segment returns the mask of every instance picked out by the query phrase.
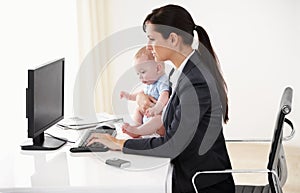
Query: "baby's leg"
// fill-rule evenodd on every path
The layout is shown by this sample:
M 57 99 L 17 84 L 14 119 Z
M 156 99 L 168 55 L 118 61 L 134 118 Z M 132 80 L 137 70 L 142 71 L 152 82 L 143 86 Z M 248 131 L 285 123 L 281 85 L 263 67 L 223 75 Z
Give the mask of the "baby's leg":
M 164 136 L 165 134 L 165 128 L 162 124 L 161 127 L 155 132 L 161 136 Z
M 126 123 L 122 126 L 122 130 L 124 134 L 125 133 L 134 138 L 138 138 L 141 137 L 141 136 L 132 132 L 129 131 L 134 131 L 138 128 L 134 126 L 131 126 L 127 123 Z
M 125 123 L 123 124 L 122 129 L 123 133 L 125 133 L 134 138 L 137 138 L 141 136 L 135 133 L 137 133 L 138 126 L 142 125 L 143 121 L 143 116 L 144 116 L 142 112 L 138 109 L 140 108 L 136 108 L 133 116 L 134 123 L 135 121 L 134 125 L 129 125 L 131 124 Z
M 142 112 L 141 112 L 139 108 L 136 108 L 133 116 L 133 120 L 134 120 L 137 126 L 142 125 L 143 121 L 143 116 L 144 116 Z
M 135 126 L 129 126 L 126 128 L 125 129 L 129 132 L 139 135 L 149 135 L 153 134 L 159 129 L 163 126 L 163 124 L 161 120 L 161 115 L 158 115 L 151 118 L 145 123 L 137 127 Z

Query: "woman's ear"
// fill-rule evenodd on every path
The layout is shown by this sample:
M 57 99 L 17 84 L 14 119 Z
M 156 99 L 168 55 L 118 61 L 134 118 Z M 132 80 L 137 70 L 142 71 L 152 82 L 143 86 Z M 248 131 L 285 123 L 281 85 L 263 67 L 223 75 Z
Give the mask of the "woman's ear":
M 179 36 L 175 33 L 173 31 L 171 34 L 170 32 L 169 39 L 170 41 L 173 46 L 176 46 L 178 43 Z

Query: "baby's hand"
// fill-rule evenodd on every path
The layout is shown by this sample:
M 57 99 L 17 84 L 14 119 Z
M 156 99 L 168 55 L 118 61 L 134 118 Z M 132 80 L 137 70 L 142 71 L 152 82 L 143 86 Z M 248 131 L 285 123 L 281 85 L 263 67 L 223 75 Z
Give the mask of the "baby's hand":
M 121 90 L 120 95 L 121 100 L 122 98 L 126 98 L 128 100 L 130 96 L 130 94 L 128 92 L 122 91 Z

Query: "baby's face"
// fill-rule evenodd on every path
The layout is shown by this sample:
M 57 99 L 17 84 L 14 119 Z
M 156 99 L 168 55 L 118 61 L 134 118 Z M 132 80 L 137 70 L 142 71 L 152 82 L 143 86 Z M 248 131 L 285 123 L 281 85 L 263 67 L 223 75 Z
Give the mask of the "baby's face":
M 152 84 L 156 81 L 157 81 L 160 76 L 158 69 L 157 63 L 153 60 L 143 61 L 137 59 L 136 61 L 135 59 L 135 64 L 134 66 L 138 76 L 141 82 L 148 85 Z

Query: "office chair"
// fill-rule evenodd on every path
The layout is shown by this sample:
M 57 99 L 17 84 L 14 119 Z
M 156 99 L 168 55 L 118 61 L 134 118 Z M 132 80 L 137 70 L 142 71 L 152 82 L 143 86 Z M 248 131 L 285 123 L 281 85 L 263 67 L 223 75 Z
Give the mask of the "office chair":
M 192 183 L 196 193 L 198 193 L 195 183 L 195 178 L 199 175 L 207 174 L 242 173 L 267 173 L 268 177 L 268 184 L 263 186 L 251 185 L 236 185 L 235 189 L 237 193 L 282 193 L 282 189 L 287 179 L 287 168 L 283 146 L 281 141 L 286 141 L 292 139 L 295 133 L 295 131 L 292 122 L 288 119 L 284 117 L 291 112 L 292 99 L 293 91 L 290 87 L 286 87 L 284 91 L 281 100 L 280 107 L 276 121 L 274 132 L 272 140 L 228 140 L 225 142 L 271 142 L 271 146 L 269 154 L 269 158 L 267 166 L 267 169 L 251 170 L 235 170 L 209 171 L 200 171 L 195 173 L 192 179 Z M 283 128 L 284 122 L 290 126 L 291 132 L 289 136 L 283 138 Z

